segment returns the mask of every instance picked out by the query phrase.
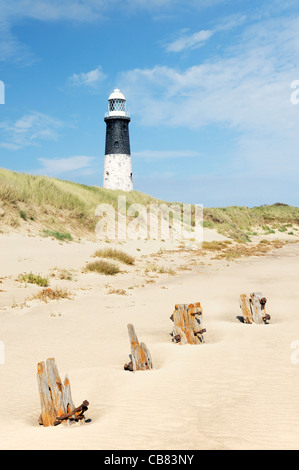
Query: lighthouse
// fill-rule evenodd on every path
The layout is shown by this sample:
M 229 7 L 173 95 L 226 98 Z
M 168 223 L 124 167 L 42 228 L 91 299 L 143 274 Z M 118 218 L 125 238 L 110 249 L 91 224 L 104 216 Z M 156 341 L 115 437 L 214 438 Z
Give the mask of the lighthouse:
M 110 95 L 108 99 L 108 113 L 106 113 L 104 120 L 106 123 L 106 133 L 105 154 L 104 173 L 103 184 L 104 188 L 109 189 L 128 191 L 133 190 L 132 167 L 130 150 L 129 129 L 130 118 L 126 110 L 126 101 L 125 96 L 121 93 L 119 89 L 115 89 Z

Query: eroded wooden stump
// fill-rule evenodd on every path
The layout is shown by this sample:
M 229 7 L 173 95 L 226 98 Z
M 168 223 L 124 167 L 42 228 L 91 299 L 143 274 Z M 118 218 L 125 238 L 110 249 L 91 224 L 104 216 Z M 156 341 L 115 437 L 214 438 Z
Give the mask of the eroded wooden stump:
M 269 314 L 267 314 L 265 304 L 266 306 L 267 299 L 259 292 L 251 293 L 247 298 L 246 294 L 240 294 L 240 306 L 243 315 L 244 323 L 249 324 L 255 323 L 260 324 L 267 324 L 271 318 Z
M 149 351 L 147 347 L 144 343 L 139 343 L 134 327 L 131 323 L 127 325 L 128 330 L 129 338 L 131 346 L 130 362 L 124 366 L 125 370 L 133 371 L 144 370 L 148 370 L 153 369 L 153 365 L 151 356 Z
M 89 403 L 86 399 L 78 408 L 75 408 L 72 398 L 70 382 L 67 376 L 65 378 L 64 383 L 62 383 L 54 358 L 50 358 L 45 362 L 39 362 L 37 368 L 37 376 L 41 405 L 41 414 L 39 420 L 39 424 L 45 427 L 51 426 L 55 426 L 60 424 L 69 425 L 75 422 L 80 422 L 82 425 L 85 421 L 84 412 L 87 411 Z
M 204 343 L 204 338 L 203 334 L 207 331 L 202 327 L 202 308 L 200 302 L 196 302 L 189 304 L 179 304 L 175 305 L 175 309 L 173 313 L 170 318 L 174 323 L 172 334 L 172 341 L 179 344 L 183 345 L 188 343 L 197 345 L 198 344 Z

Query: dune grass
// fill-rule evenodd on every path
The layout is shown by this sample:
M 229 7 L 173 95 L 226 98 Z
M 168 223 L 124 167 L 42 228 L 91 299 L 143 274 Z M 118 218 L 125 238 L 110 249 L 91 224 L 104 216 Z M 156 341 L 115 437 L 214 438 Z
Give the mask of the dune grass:
M 110 275 L 114 275 L 120 272 L 120 271 L 119 267 L 115 264 L 104 260 L 97 260 L 97 261 L 89 263 L 87 265 L 84 270 L 84 272 L 94 272 L 100 274 Z
M 43 229 L 42 236 L 47 237 L 52 237 L 58 239 L 56 240 L 65 241 L 72 241 L 73 239 L 73 238 L 70 233 L 64 233 L 56 231 L 44 230 Z
M 42 276 L 38 274 L 39 275 L 36 275 L 31 272 L 29 273 L 20 274 L 17 279 L 18 281 L 31 284 L 35 284 L 42 287 L 47 287 L 49 283 L 49 282 L 48 278 Z
M 127 265 L 133 265 L 135 262 L 135 258 L 132 256 L 121 250 L 113 248 L 104 248 L 106 249 L 101 249 L 97 250 L 94 254 L 94 257 L 107 258 L 109 258 L 114 259 L 123 263 Z
M 20 223 L 33 225 L 38 224 L 41 229 L 62 233 L 68 233 L 72 236 L 77 235 L 94 236 L 98 219 L 95 215 L 95 209 L 100 204 L 110 204 L 116 212 L 118 208 L 118 196 L 125 196 L 127 208 L 136 203 L 144 205 L 149 212 L 150 204 L 171 204 L 157 199 L 137 191 L 128 192 L 108 190 L 100 187 L 84 185 L 58 179 L 15 172 L 0 168 L 0 204 L 5 213 L 1 218 L 1 223 L 18 228 Z M 203 208 L 203 227 L 215 229 L 220 233 L 235 240 L 244 241 L 250 241 L 250 235 L 263 227 L 267 227 L 266 233 L 272 233 L 280 228 L 299 225 L 299 208 L 280 203 L 250 208 L 236 206 L 212 208 Z M 194 224 L 194 209 L 192 223 Z M 174 203 L 182 207 L 181 203 Z

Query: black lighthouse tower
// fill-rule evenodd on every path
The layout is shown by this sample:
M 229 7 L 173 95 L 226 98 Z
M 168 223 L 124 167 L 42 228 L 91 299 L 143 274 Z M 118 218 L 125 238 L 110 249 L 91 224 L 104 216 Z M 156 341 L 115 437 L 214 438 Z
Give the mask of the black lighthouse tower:
M 108 112 L 103 120 L 106 122 L 106 132 L 105 155 L 104 174 L 103 187 L 109 189 L 114 189 L 126 191 L 133 190 L 132 170 L 129 133 L 129 126 L 130 118 L 126 111 L 126 100 L 123 94 L 116 88 L 113 93 L 109 96 L 108 103 Z

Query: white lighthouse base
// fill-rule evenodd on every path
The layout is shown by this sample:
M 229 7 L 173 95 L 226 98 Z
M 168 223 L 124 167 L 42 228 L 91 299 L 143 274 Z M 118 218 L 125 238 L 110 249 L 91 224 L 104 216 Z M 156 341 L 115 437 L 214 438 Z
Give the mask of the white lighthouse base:
M 127 154 L 105 154 L 104 172 L 103 187 L 107 189 L 119 190 L 126 191 L 132 191 L 133 189 L 132 171 L 131 156 Z

